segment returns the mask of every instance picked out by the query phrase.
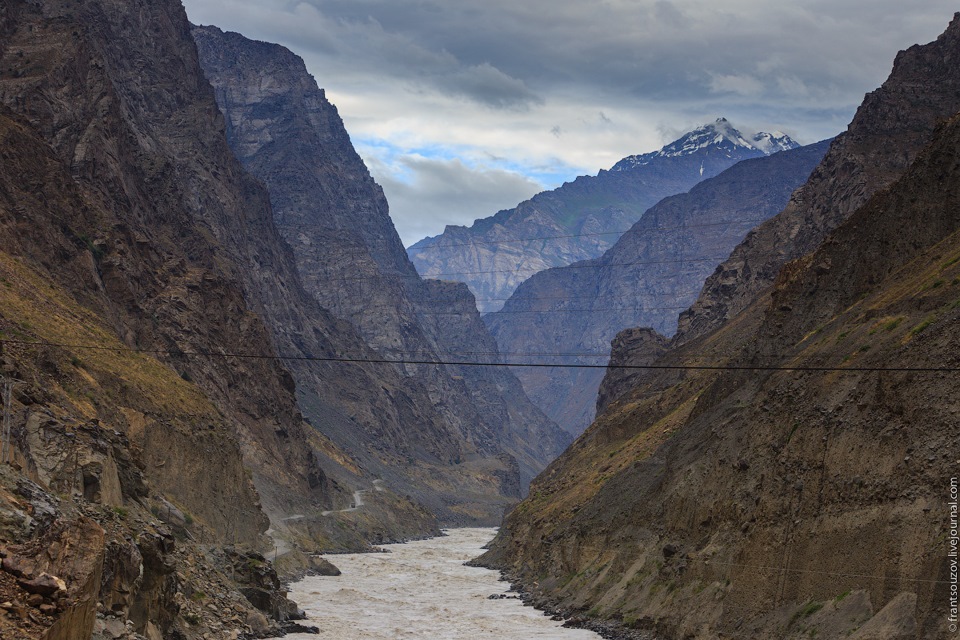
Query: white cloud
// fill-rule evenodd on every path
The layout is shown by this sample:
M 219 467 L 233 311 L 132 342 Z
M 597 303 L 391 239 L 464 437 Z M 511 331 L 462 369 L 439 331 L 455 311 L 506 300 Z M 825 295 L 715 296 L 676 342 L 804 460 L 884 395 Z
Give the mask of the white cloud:
M 417 156 L 404 156 L 394 163 L 388 164 L 375 159 L 370 166 L 371 171 L 383 188 L 391 207 L 391 213 L 403 242 L 407 246 L 426 236 L 438 233 L 447 225 L 469 225 L 476 219 L 490 215 L 501 209 L 509 208 L 543 190 L 542 185 L 521 174 L 491 167 L 469 167 L 459 159 L 434 159 Z

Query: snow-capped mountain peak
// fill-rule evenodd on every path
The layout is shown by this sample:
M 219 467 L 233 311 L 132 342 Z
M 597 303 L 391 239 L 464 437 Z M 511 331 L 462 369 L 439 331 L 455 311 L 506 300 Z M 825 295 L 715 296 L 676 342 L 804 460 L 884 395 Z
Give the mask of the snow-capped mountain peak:
M 733 154 L 754 153 L 766 155 L 801 146 L 784 133 L 776 130 L 772 133 L 759 132 L 749 138 L 746 137 L 727 120 L 721 117 L 714 122 L 699 126 L 671 143 L 654 152 L 638 155 L 628 156 L 612 167 L 611 171 L 622 171 L 646 165 L 657 158 L 675 157 L 709 153 L 721 153 L 730 158 Z
M 799 147 L 800 145 L 786 134 L 780 131 L 774 131 L 772 132 L 758 132 L 752 138 L 752 144 L 767 155 L 780 151 L 792 149 Z

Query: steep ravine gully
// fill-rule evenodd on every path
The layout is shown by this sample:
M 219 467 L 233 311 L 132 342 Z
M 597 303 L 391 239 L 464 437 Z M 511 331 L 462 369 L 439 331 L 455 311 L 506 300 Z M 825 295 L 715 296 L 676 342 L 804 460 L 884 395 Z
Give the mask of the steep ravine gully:
M 952 639 L 949 505 L 960 445 L 960 406 L 957 394 L 960 336 L 960 86 L 960 14 L 937 41 L 899 53 L 887 83 L 867 97 L 853 121 L 783 212 L 753 231 L 709 280 L 672 340 L 646 328 L 624 331 L 614 342 L 613 364 L 655 364 L 654 370 L 609 370 L 601 388 L 596 422 L 531 485 L 531 496 L 511 512 L 483 564 L 503 569 L 536 603 L 580 617 L 583 624 L 609 629 L 610 637 Z

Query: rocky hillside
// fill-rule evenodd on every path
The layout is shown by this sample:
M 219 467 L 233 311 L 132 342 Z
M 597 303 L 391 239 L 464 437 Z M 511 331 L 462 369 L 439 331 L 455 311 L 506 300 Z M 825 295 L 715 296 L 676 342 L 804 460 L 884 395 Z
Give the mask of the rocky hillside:
M 437 533 L 437 515 L 466 522 L 492 518 L 521 495 L 521 465 L 508 453 L 476 453 L 457 426 L 448 424 L 425 388 L 391 366 L 328 361 L 344 354 L 363 361 L 381 358 L 354 326 L 324 310 L 300 282 L 295 256 L 275 226 L 267 190 L 236 159 L 228 144 L 223 118 L 201 67 L 183 8 L 173 0 L 138 6 L 106 0 L 37 3 L 15 0 L 0 6 L 0 133 L 4 158 L 0 168 L 0 311 L 4 372 L 22 381 L 8 405 L 12 418 L 12 468 L 0 477 L 0 596 L 2 637 L 56 638 L 127 637 L 225 638 L 237 633 L 273 636 L 297 613 L 261 552 L 267 552 L 290 572 L 319 568 L 297 549 L 364 548 L 369 542 Z M 366 453 L 382 466 L 414 467 L 429 481 L 412 500 L 390 476 L 377 478 L 376 466 L 348 453 L 304 420 L 300 407 L 308 409 L 359 441 L 382 443 L 387 450 Z M 429 513 L 421 504 L 429 500 L 440 507 Z
M 798 146 L 784 134 L 758 134 L 748 139 L 722 117 L 714 123 L 699 127 L 658 151 L 623 159 L 608 171 L 602 171 L 596 176 L 583 176 L 554 190 L 541 193 L 513 209 L 501 211 L 494 216 L 476 221 L 471 227 L 448 226 L 442 235 L 422 240 L 409 248 L 408 252 L 419 272 L 426 277 L 451 279 L 466 282 L 477 298 L 482 311 L 497 311 L 520 283 L 539 271 L 601 256 L 649 208 L 665 197 L 685 192 L 700 181 L 714 176 L 743 159 L 751 158 Z
M 827 150 L 828 141 L 741 162 L 716 176 L 700 183 L 687 193 L 666 198 L 653 207 L 600 258 L 540 272 L 521 284 L 501 310 L 483 317 L 504 353 L 588 353 L 596 356 L 564 356 L 550 359 L 558 363 L 607 364 L 610 342 L 623 329 L 636 326 L 651 327 L 668 336 L 675 332 L 677 313 L 694 302 L 702 282 L 756 224 L 782 211 L 794 190 L 804 184 Z M 518 369 L 518 374 L 530 398 L 567 431 L 578 436 L 594 419 L 597 392 L 605 370 L 601 369 L 536 369 Z M 543 355 L 530 360 L 544 361 Z
M 256 550 L 273 548 L 265 534 L 273 517 L 289 508 L 328 509 L 340 495 L 318 465 L 314 437 L 299 415 L 290 376 L 275 358 L 276 344 L 264 321 L 282 303 L 258 292 L 268 284 L 298 288 L 292 259 L 272 225 L 265 190 L 242 169 L 229 150 L 212 93 L 201 72 L 182 7 L 174 1 L 134 9 L 121 2 L 12 2 L 0 10 L 0 127 L 4 160 L 0 168 L 0 244 L 4 372 L 22 381 L 9 404 L 14 437 L 11 467 L 1 480 L 3 568 L 4 637 L 88 638 L 93 628 L 120 638 L 131 628 L 150 637 L 225 637 L 232 631 L 274 633 L 263 614 L 279 620 L 292 614 L 268 565 L 247 575 L 224 556 L 220 565 L 192 544 L 239 543 L 232 556 L 242 565 L 264 564 Z M 45 573 L 58 574 L 54 587 L 33 585 Z M 233 614 L 214 616 L 206 605 Z
M 890 76 L 882 86 L 866 96 L 846 132 L 840 135 L 807 185 L 797 193 L 784 213 L 753 231 L 707 281 L 696 304 L 681 317 L 679 331 L 682 339 L 703 335 L 736 315 L 772 283 L 783 264 L 816 249 L 826 235 L 877 191 L 889 184 L 903 173 L 930 138 L 937 122 L 954 114 L 960 107 L 960 77 L 956 75 L 960 27 L 955 21 L 936 41 L 923 46 L 915 45 L 897 56 Z
M 473 359 L 478 352 L 495 363 L 497 346 L 480 319 L 472 296 L 463 285 L 423 281 L 410 263 L 388 214 L 388 206 L 381 191 L 354 150 L 335 107 L 328 102 L 300 58 L 281 46 L 258 42 L 210 26 L 193 29 L 203 66 L 226 118 L 228 140 L 245 167 L 268 186 L 276 225 L 293 250 L 308 293 L 341 321 L 350 324 L 382 359 L 429 361 Z M 379 365 L 397 379 L 396 407 L 374 412 L 362 406 L 365 388 L 379 389 L 383 382 L 359 386 L 352 410 L 369 422 L 389 422 L 389 429 L 358 429 L 354 421 L 330 417 L 338 399 L 316 392 L 319 385 L 311 369 L 293 366 L 304 411 L 313 424 L 345 449 L 370 472 L 404 495 L 413 495 L 448 522 L 498 522 L 503 508 L 520 497 L 530 480 L 563 450 L 569 439 L 527 399 L 517 379 L 505 368 L 434 365 Z M 362 352 L 346 350 L 337 353 L 350 357 Z
M 960 43 L 960 22 L 955 18 L 936 41 L 898 53 L 890 76 L 881 87 L 867 95 L 846 131 L 834 139 L 829 151 L 808 182 L 794 194 L 784 211 L 755 228 L 706 281 L 696 302 L 680 315 L 677 332 L 671 340 L 677 346 L 715 331 L 750 305 L 764 298 L 783 264 L 815 249 L 833 229 L 871 195 L 898 178 L 930 137 L 938 123 L 960 110 L 960 89 L 955 71 Z M 629 387 L 638 372 L 611 369 L 601 386 L 598 410 Z M 643 351 L 646 338 L 643 332 L 635 333 L 636 345 L 629 330 L 617 338 L 618 346 L 627 351 Z M 618 362 L 615 352 L 611 361 Z
M 900 176 L 865 200 L 811 253 L 782 267 L 772 289 L 713 331 L 667 344 L 649 329 L 618 336 L 616 363 L 655 364 L 656 369 L 613 378 L 617 389 L 592 427 L 533 484 L 531 498 L 514 510 L 486 562 L 505 568 L 541 601 L 579 612 L 595 624 L 642 636 L 644 629 L 666 637 L 833 638 L 947 638 L 948 550 L 943 509 L 960 437 L 960 408 L 952 391 L 960 364 L 955 355 L 960 337 L 960 221 L 956 204 L 960 173 L 960 116 L 938 126 L 927 106 L 941 94 L 940 63 L 956 65 L 958 18 L 937 42 L 902 53 L 884 90 L 870 95 L 858 115 L 860 132 L 875 127 L 865 115 L 895 112 L 915 126 L 913 103 L 930 124 L 916 128 L 925 141 Z M 884 137 L 876 137 L 876 150 L 863 156 L 862 170 L 834 174 L 835 194 L 851 194 L 842 181 L 889 171 Z M 902 66 L 923 59 L 934 61 L 926 78 L 914 67 L 907 90 L 895 81 Z M 806 187 L 821 181 L 841 138 Z

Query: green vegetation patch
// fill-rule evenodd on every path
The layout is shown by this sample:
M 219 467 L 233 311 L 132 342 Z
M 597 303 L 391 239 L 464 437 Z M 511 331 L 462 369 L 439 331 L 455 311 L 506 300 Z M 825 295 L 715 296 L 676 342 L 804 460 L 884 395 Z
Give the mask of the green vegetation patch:
M 890 321 L 883 325 L 884 330 L 889 332 L 894 330 L 899 327 L 902 322 L 904 318 L 903 317 L 899 317 Z
M 823 602 L 815 601 L 809 601 L 794 613 L 791 619 L 790 624 L 792 625 L 801 620 L 809 617 L 823 608 L 824 604 Z
M 914 327 L 910 331 L 910 335 L 915 336 L 922 332 L 932 324 L 936 320 L 935 316 L 931 315 L 926 318 L 919 324 Z

